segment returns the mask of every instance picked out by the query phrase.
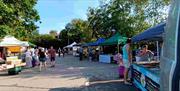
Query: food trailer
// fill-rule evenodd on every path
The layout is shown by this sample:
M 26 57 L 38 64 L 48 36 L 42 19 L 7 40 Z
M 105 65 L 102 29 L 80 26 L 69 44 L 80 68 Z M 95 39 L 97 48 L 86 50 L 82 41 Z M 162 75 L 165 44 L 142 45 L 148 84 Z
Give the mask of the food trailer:
M 21 41 L 16 39 L 15 37 L 11 36 L 8 36 L 4 37 L 0 43 L 0 47 L 7 50 L 2 54 L 6 55 L 4 59 L 6 61 L 2 64 L 0 64 L 0 71 L 8 71 L 8 74 L 12 75 L 17 74 L 23 69 L 21 68 L 27 64 L 23 62 L 22 61 L 19 56 L 20 56 L 20 52 L 22 43 Z
M 160 89 L 160 65 L 159 54 L 160 56 L 159 47 L 159 41 L 162 41 L 162 35 L 163 35 L 166 24 L 167 23 L 161 23 L 156 26 L 148 29 L 144 31 L 144 32 L 137 35 L 133 37 L 132 36 L 132 41 L 138 43 L 136 42 L 144 41 L 148 41 L 155 42 L 157 47 L 156 52 L 157 52 L 156 57 L 152 58 L 154 59 L 148 58 L 150 60 L 142 61 L 137 61 L 133 63 L 132 68 L 132 79 L 134 84 L 143 91 L 159 91 Z
M 159 67 L 155 66 L 155 70 L 153 67 L 149 68 L 143 65 L 135 64 L 133 64 L 132 68 L 133 82 L 135 85 L 143 91 L 180 91 L 180 56 L 179 58 L 180 52 L 180 10 L 180 0 L 172 0 L 168 18 L 166 24 L 165 30 L 163 38 L 163 42 L 160 59 L 160 63 Z

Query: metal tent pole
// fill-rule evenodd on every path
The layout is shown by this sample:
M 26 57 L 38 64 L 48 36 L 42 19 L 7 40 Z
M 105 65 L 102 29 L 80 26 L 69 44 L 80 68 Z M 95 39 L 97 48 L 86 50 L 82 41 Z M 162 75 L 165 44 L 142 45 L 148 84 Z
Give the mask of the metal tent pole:
M 119 42 L 117 45 L 118 52 L 119 54 Z
M 156 41 L 157 53 L 157 60 L 159 61 L 160 60 L 159 51 L 159 43 L 160 42 Z

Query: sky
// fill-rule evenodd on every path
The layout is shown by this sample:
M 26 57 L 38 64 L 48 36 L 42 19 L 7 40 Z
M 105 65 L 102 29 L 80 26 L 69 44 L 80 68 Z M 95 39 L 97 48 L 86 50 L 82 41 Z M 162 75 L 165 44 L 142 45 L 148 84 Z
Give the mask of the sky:
M 86 17 L 88 7 L 97 7 L 99 5 L 99 1 L 97 0 L 38 0 L 38 2 L 36 6 L 35 7 L 39 13 L 40 17 L 41 24 L 39 23 L 36 24 L 39 26 L 39 33 L 42 34 L 49 33 L 50 30 L 57 30 L 58 32 L 63 29 L 64 29 L 65 25 L 71 21 L 72 19 L 76 18 L 80 18 L 84 20 L 88 19 L 87 18 L 87 15 Z

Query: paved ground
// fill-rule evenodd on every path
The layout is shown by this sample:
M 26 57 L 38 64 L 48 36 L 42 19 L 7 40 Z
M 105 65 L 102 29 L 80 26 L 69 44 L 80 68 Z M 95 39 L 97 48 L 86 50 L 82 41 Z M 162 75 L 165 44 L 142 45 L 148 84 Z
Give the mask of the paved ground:
M 38 68 L 26 69 L 22 71 L 19 75 L 12 76 L 8 76 L 6 72 L 0 72 L 0 91 L 138 91 L 135 87 L 126 85 L 123 84 L 121 80 L 118 80 L 117 67 L 117 65 L 113 64 L 106 64 L 95 62 L 83 61 L 79 61 L 77 57 L 69 56 L 65 56 L 65 58 L 57 58 L 57 64 L 55 68 L 49 68 L 40 72 L 38 72 Z M 85 84 L 89 84 L 89 86 L 85 86 Z

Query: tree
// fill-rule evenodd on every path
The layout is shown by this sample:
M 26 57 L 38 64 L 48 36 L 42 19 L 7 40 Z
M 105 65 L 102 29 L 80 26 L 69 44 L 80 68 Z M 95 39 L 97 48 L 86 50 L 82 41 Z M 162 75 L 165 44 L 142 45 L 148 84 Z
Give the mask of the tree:
M 61 46 L 62 47 L 61 43 L 62 45 L 62 42 L 61 41 L 48 34 L 41 34 L 37 36 L 33 39 L 31 39 L 31 42 L 37 45 L 38 46 L 47 48 L 51 48 L 49 47 L 52 46 L 57 49 Z
M 88 28 L 88 22 L 80 19 L 74 19 L 64 27 L 66 28 L 60 32 L 60 39 L 64 41 L 65 39 L 67 43 L 69 41 L 71 43 L 75 41 L 78 42 L 86 42 L 91 41 L 91 34 L 92 32 L 90 28 Z
M 55 38 L 56 38 L 58 34 L 56 30 L 52 30 L 48 33 Z
M 151 25 L 154 25 L 165 20 L 166 20 L 167 16 L 167 12 L 169 4 L 170 4 L 170 0 L 145 0 L 143 1 L 135 0 L 131 3 L 135 3 L 133 4 L 134 10 L 134 12 L 137 14 L 144 16 Z
M 37 27 L 38 28 L 35 24 L 40 18 L 37 11 L 34 7 L 37 2 L 37 0 L 0 0 L 0 30 L 2 34 L 0 37 L 2 37 L 8 34 L 15 36 L 19 38 L 23 38 L 21 37 L 28 39 L 33 33 L 31 32 L 37 31 Z
M 169 0 L 110 0 L 110 2 L 101 4 L 99 7 L 95 8 L 89 8 L 88 13 L 89 28 L 90 27 L 91 27 L 93 31 L 93 37 L 97 37 L 95 38 L 102 37 L 107 37 L 112 35 L 112 30 L 116 30 L 116 32 L 120 32 L 123 36 L 131 37 L 137 33 L 138 33 L 148 28 L 149 27 L 165 20 L 167 16 L 163 9 L 168 6 L 169 2 Z
M 61 43 L 61 45 L 59 46 L 63 47 L 67 45 L 68 45 L 68 38 L 67 31 L 68 30 L 65 29 L 61 30 L 61 31 L 59 35 L 59 39 Z

